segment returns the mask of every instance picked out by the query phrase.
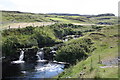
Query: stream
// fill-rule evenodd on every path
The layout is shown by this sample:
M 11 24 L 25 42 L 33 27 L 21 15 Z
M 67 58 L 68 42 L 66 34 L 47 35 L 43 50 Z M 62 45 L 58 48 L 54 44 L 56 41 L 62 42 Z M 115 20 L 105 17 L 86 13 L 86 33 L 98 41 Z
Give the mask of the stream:
M 53 78 L 53 77 L 58 75 L 59 74 L 64 71 L 64 69 L 65 65 L 63 64 L 60 63 L 62 62 L 51 62 L 47 60 L 44 60 L 44 52 L 43 48 L 41 48 L 37 51 L 36 55 L 38 59 L 39 60 L 37 60 L 34 62 L 28 62 L 24 61 L 24 55 L 25 57 L 24 50 L 20 49 L 21 53 L 20 51 L 19 59 L 11 62 L 3 62 L 2 65 L 2 79 L 5 80 L 3 79 L 12 80 L 27 80 L 31 79 L 31 80 L 43 78 Z M 66 36 L 64 40 L 63 39 L 63 43 L 64 41 L 68 41 L 68 39 L 69 37 L 73 37 L 73 39 L 77 39 L 76 38 L 81 36 L 70 35 L 70 36 Z M 56 52 L 54 49 L 49 53 L 54 55 L 55 52 L 56 54 Z M 54 48 L 53 46 L 52 48 Z
M 3 63 L 3 66 L 2 71 L 3 69 L 2 75 L 3 79 L 16 80 L 22 80 L 20 79 L 24 80 L 31 79 L 33 80 L 37 78 L 51 78 L 58 75 L 60 73 L 64 71 L 64 66 L 63 64 L 59 64 L 50 62 L 47 63 L 43 62 L 36 62 L 34 63 L 25 63 L 15 64 L 7 63 Z
M 47 60 L 44 59 L 44 51 L 42 47 L 41 49 L 37 51 L 36 56 L 39 58 L 34 62 L 28 62 L 24 61 L 25 55 L 23 50 L 21 49 L 20 49 L 21 51 L 20 52 L 19 59 L 15 61 L 3 63 L 2 68 L 3 66 L 2 71 L 3 69 L 2 74 L 3 79 L 13 80 L 17 80 L 21 79 L 19 80 L 23 79 L 21 80 L 33 79 L 31 80 L 38 78 L 51 78 L 58 75 L 60 73 L 64 71 L 64 66 L 63 64 L 59 64 L 51 61 L 51 62 Z M 53 50 L 52 49 L 51 54 L 55 52 L 57 52 Z

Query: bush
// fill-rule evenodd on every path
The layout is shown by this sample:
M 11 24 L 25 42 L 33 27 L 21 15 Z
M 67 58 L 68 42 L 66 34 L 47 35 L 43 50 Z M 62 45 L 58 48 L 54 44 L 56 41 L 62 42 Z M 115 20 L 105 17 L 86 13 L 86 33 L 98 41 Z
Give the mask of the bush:
M 14 29 L 10 28 L 12 29 L 7 29 L 3 30 L 1 34 L 3 34 L 1 35 L 7 37 L 5 36 L 15 35 L 29 35 L 33 34 L 34 27 L 30 26 L 25 27 L 27 28 L 20 28 Z
M 58 52 L 57 50 L 57 55 L 55 59 L 58 61 L 67 62 L 73 64 L 77 61 L 75 60 L 79 60 L 83 59 L 83 58 L 88 56 L 87 52 L 88 53 L 91 53 L 93 51 L 94 47 L 91 45 L 93 44 L 91 40 L 92 39 L 86 39 L 88 38 L 84 39 L 79 39 L 75 41 L 76 40 L 74 40 L 59 48 Z
M 3 42 L 2 47 L 2 51 L 3 55 L 9 56 L 10 55 L 16 53 L 17 48 L 21 45 L 18 43 L 18 39 L 14 36 L 9 36 L 11 37 L 7 37 L 5 41 Z
M 3 53 L 6 55 L 8 55 L 16 53 L 17 49 L 22 48 L 30 48 L 34 46 L 36 46 L 40 48 L 42 47 L 46 47 L 54 45 L 55 43 L 59 43 L 61 41 L 58 39 L 62 39 L 64 36 L 69 35 L 83 34 L 79 31 L 74 31 L 74 29 L 72 27 L 76 26 L 72 24 L 53 24 L 55 25 L 46 26 L 36 27 L 28 26 L 24 28 L 20 28 L 14 29 L 12 28 L 4 30 L 1 33 L 3 38 L 2 43 Z
M 39 32 L 36 32 L 33 37 L 35 40 L 36 38 L 36 42 L 37 40 L 38 46 L 39 48 L 43 47 L 48 46 L 55 43 L 55 41 L 50 37 L 44 34 L 40 34 Z

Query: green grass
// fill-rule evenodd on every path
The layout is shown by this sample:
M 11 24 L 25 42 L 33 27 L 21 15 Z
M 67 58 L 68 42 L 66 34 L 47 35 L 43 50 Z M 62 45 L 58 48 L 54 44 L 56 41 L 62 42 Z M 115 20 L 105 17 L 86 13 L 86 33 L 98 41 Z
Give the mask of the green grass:
M 99 22 L 108 22 L 117 24 L 117 17 L 115 16 L 106 16 L 96 17 L 88 18 L 84 16 L 64 16 L 56 15 L 42 14 L 28 13 L 20 13 L 7 11 L 4 11 L 0 12 L 1 15 L 2 13 L 2 17 L 0 17 L 1 21 L 2 19 L 3 24 L 15 23 L 24 22 L 57 22 L 55 21 L 66 23 L 73 23 L 88 24 L 95 24 Z M 103 18 L 111 18 L 107 20 L 107 19 L 102 20 L 98 20 L 100 19 Z
M 114 26 L 104 26 L 103 25 L 102 30 L 98 31 L 98 30 L 92 28 L 92 26 L 85 26 L 78 28 L 73 28 L 74 31 L 79 31 L 83 32 L 84 36 L 80 38 L 91 38 L 94 43 L 95 48 L 96 47 L 95 51 L 90 54 L 93 54 L 86 59 L 81 61 L 77 61 L 77 64 L 75 65 L 69 66 L 71 67 L 67 69 L 66 68 L 64 72 L 59 75 L 60 76 L 63 78 L 70 77 L 75 78 L 80 77 L 80 72 L 85 72 L 85 75 L 81 77 L 90 78 L 117 78 L 118 70 L 117 68 L 106 68 L 102 69 L 98 67 L 103 65 L 98 63 L 99 61 L 99 57 L 100 55 L 100 60 L 107 60 L 112 59 L 118 56 L 118 45 L 117 47 L 118 42 L 118 38 L 116 37 L 118 34 L 118 29 L 116 25 Z M 116 24 L 117 22 L 117 18 L 114 16 L 109 16 L 95 17 L 89 18 L 81 16 L 63 16 L 55 15 L 39 14 L 25 13 L 4 12 L 2 13 L 2 17 L 0 17 L 0 19 L 2 18 L 3 25 L 0 27 L 0 31 L 2 26 L 3 30 L 5 27 L 3 26 L 9 25 L 15 23 L 26 22 L 53 22 L 57 21 L 61 23 L 77 23 L 82 24 L 80 23 L 89 24 L 95 24 L 99 22 L 108 22 Z M 58 41 L 59 41 L 55 36 L 52 29 L 48 28 L 49 27 L 45 27 L 43 28 L 43 32 L 46 36 L 50 36 L 53 40 Z M 26 43 L 30 41 L 27 41 L 26 40 L 29 40 L 27 35 L 20 38 L 19 37 L 19 42 L 20 40 L 21 44 L 26 44 Z M 98 20 L 101 18 L 112 18 L 108 20 Z M 94 32 L 89 32 L 91 31 L 86 32 L 84 32 L 88 30 L 94 30 Z M 91 69 L 91 65 L 92 63 L 92 68 L 94 69 Z M 85 67 L 86 67 L 86 69 L 82 69 Z M 93 33 L 97 33 L 98 34 L 93 34 Z M 31 41 L 29 42 L 31 42 L 36 43 L 32 41 Z M 92 62 L 91 64 L 91 60 L 92 58 Z M 27 42 L 25 43 L 24 42 L 24 41 Z M 36 45 L 37 44 L 33 45 L 36 46 Z M 18 36 L 20 37 L 19 34 Z M 42 32 L 41 30 L 40 32 Z M 55 21 L 52 21 L 53 20 Z M 111 47 L 113 48 L 110 48 Z
M 62 22 L 70 23 L 71 21 L 66 19 L 60 18 L 50 18 L 50 19 Z
M 99 68 L 99 66 L 105 66 L 101 64 L 99 64 L 99 55 L 100 57 L 101 62 L 103 60 L 109 60 L 114 58 L 118 56 L 118 50 L 117 41 L 118 41 L 117 37 L 109 37 L 114 35 L 117 34 L 117 26 L 106 26 L 108 27 L 104 27 L 99 33 L 105 34 L 106 36 L 104 37 L 100 35 L 90 35 L 92 36 L 88 35 L 93 32 L 88 33 L 82 38 L 87 37 L 91 38 L 94 42 L 94 46 L 96 47 L 96 49 L 93 53 L 92 51 L 92 55 L 90 56 L 85 60 L 80 61 L 80 62 L 78 61 L 76 65 L 69 67 L 71 68 L 65 69 L 64 73 L 62 73 L 58 76 L 61 76 L 61 78 L 71 77 L 72 78 L 82 77 L 87 78 L 100 78 L 98 77 L 103 78 L 118 78 L 118 68 L 112 67 L 114 68 Z M 79 76 L 80 72 L 85 72 L 85 75 L 84 76 L 80 76 L 80 74 Z M 91 71 L 91 66 L 92 64 L 92 68 L 93 68 Z M 112 46 L 114 48 L 109 48 Z M 85 67 L 86 67 L 86 69 L 82 69 Z M 92 59 L 92 63 L 91 63 L 91 59 Z M 97 32 L 96 30 L 95 32 Z
M 7 23 L 11 23 L 24 22 L 53 22 L 47 18 L 46 18 L 44 14 L 38 14 L 28 13 L 24 13 L 10 12 L 9 11 L 7 12 L 3 11 L 2 14 L 2 21 L 5 25 Z
M 118 21 L 117 19 L 117 17 L 113 17 L 113 16 L 101 16 L 101 17 L 92 17 L 92 18 L 90 18 L 90 19 L 93 23 L 99 23 L 99 22 L 108 22 L 109 23 L 117 24 Z M 104 18 L 110 18 L 110 19 L 104 19 Z M 102 19 L 103 18 L 103 19 Z M 101 19 L 101 20 L 100 20 Z

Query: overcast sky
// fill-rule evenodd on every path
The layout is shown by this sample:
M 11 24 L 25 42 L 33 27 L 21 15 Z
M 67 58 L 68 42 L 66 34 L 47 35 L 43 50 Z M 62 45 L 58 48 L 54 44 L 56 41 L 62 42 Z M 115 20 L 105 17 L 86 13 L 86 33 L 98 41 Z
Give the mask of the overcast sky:
M 120 0 L 0 0 L 0 10 L 9 10 L 26 12 L 41 13 L 68 13 L 83 14 L 94 14 L 109 13 L 115 13 L 113 14 L 118 15 L 118 1 Z

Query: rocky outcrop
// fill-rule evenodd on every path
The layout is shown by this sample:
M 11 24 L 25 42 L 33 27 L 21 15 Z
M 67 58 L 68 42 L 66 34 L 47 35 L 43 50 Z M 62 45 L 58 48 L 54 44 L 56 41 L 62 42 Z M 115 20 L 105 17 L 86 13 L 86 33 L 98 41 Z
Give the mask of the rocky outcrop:
M 37 58 L 36 54 L 38 50 L 39 49 L 33 48 L 29 48 L 31 49 L 27 49 L 25 52 L 25 55 L 24 60 L 28 62 L 32 62 L 37 60 Z

